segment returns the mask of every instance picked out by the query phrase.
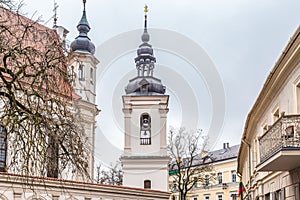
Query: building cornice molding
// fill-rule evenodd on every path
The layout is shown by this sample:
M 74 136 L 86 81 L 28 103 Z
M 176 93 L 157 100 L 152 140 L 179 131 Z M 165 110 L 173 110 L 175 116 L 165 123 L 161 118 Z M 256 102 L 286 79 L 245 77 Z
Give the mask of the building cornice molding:
M 78 60 L 82 61 L 83 60 L 87 60 L 87 58 L 89 62 L 95 66 L 101 62 L 93 55 L 87 53 L 71 52 L 68 57 L 70 61 L 73 60 Z
M 242 136 L 242 140 L 245 140 L 249 142 L 250 136 L 254 136 L 253 132 L 256 127 L 256 123 L 257 123 L 276 95 L 280 92 L 287 81 L 289 81 L 289 77 L 295 69 L 296 66 L 299 65 L 300 59 L 300 25 L 295 33 L 291 38 L 272 70 L 268 76 L 264 84 L 262 89 L 259 94 L 257 99 L 249 113 L 247 117 L 246 122 L 244 127 L 244 131 Z M 240 164 L 242 159 L 243 159 L 241 155 L 246 154 L 248 146 L 247 147 L 242 141 L 241 144 L 238 155 L 238 172 L 242 172 Z
M 110 197 L 115 196 L 121 199 L 134 198 L 139 197 L 139 199 L 147 199 L 151 198 L 158 199 L 168 199 L 171 193 L 162 191 L 137 188 L 122 186 L 99 184 L 94 183 L 79 181 L 75 181 L 60 179 L 39 177 L 29 176 L 16 175 L 14 174 L 0 173 L 0 178 L 1 188 L 5 187 L 7 189 L 8 184 L 11 188 L 11 189 L 19 191 L 20 193 L 24 192 L 28 192 L 28 190 L 33 188 L 36 193 L 45 193 L 45 188 L 47 188 L 46 193 L 62 195 L 69 192 L 75 195 L 94 197 L 99 196 L 105 196 Z

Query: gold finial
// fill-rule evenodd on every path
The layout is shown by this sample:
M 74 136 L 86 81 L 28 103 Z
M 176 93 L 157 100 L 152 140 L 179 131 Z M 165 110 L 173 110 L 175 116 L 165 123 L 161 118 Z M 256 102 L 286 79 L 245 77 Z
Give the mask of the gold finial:
M 148 10 L 148 6 L 146 4 L 144 7 L 144 12 L 146 16 L 148 14 L 146 13 L 150 10 Z

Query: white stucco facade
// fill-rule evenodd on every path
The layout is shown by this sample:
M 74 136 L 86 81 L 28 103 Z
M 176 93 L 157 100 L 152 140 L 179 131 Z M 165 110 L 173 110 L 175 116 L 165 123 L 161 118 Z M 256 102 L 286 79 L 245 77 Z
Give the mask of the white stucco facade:
M 94 157 L 95 139 L 96 117 L 99 111 L 96 105 L 96 75 L 97 65 L 99 62 L 93 55 L 85 53 L 72 52 L 69 58 L 69 67 L 70 73 L 73 77 L 73 85 L 74 91 L 78 96 L 78 100 L 74 99 L 74 105 L 76 106 L 80 113 L 81 122 L 84 128 L 85 135 L 87 140 L 88 162 L 88 170 L 90 177 L 94 177 Z
M 280 199 L 295 200 L 300 199 L 300 161 L 300 108 L 300 44 L 299 27 L 280 57 L 267 79 L 261 92 L 248 116 L 240 148 L 238 160 L 238 171 L 241 175 L 246 186 L 248 195 L 250 199 Z
M 166 127 L 168 108 L 168 101 L 169 97 L 168 95 L 146 96 L 129 96 L 125 95 L 123 98 L 123 106 L 125 130 L 125 139 L 124 154 L 121 159 L 123 172 L 123 185 L 141 188 L 145 187 L 144 182 L 148 180 L 151 181 L 151 189 L 166 191 L 168 190 L 168 169 L 169 157 L 167 156 Z M 148 145 L 141 144 L 140 122 L 141 114 L 147 113 L 151 118 L 151 144 L 146 144 Z

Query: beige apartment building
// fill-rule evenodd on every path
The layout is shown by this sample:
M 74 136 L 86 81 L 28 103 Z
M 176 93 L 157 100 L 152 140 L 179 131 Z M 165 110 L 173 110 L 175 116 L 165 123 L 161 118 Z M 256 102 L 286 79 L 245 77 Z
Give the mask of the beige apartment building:
M 237 156 L 239 145 L 230 146 L 229 143 L 224 143 L 222 149 L 215 150 L 202 155 L 201 164 L 204 158 L 204 164 L 208 164 L 212 166 L 212 170 L 197 176 L 205 176 L 204 182 L 195 182 L 193 188 L 188 192 L 187 199 L 190 200 L 238 200 L 238 186 L 239 178 L 237 175 Z M 177 183 L 173 181 L 172 176 L 170 176 L 170 190 L 172 191 L 172 195 L 171 199 L 178 199 L 178 192 L 176 189 L 176 185 Z
M 246 189 L 244 199 L 257 200 L 300 200 L 300 136 L 300 45 L 300 28 L 298 28 L 283 51 L 281 55 L 268 77 L 254 105 L 248 115 L 244 130 L 242 137 L 241 145 L 238 156 L 238 172 L 241 176 Z

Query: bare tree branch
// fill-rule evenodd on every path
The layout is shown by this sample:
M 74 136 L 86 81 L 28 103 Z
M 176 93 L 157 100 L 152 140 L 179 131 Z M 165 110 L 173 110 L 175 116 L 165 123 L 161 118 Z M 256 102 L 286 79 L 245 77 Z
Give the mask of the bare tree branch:
M 173 179 L 173 185 L 170 186 L 171 191 L 178 191 L 180 200 L 185 200 L 188 192 L 193 188 L 196 182 L 204 184 L 205 180 L 205 173 L 212 171 L 212 166 L 204 162 L 201 154 L 205 151 L 207 151 L 207 139 L 204 135 L 202 130 L 192 131 L 187 131 L 183 128 L 176 129 L 172 127 L 169 134 L 168 143 L 168 149 L 171 159 L 170 167 L 170 171 L 171 179 Z
M 76 104 L 72 97 L 72 90 L 67 70 L 68 61 L 62 45 L 55 31 L 39 24 L 35 21 L 31 20 L 20 15 L 19 12 L 21 5 L 9 0 L 2 0 L 0 11 L 0 122 L 7 132 L 7 150 L 8 154 L 7 167 L 7 171 L 20 174 L 56 177 L 62 177 L 62 172 L 79 175 L 83 177 L 88 177 L 87 166 L 87 156 L 89 152 L 87 150 L 87 141 Z
M 122 185 L 123 179 L 123 174 L 121 170 L 120 163 L 121 162 L 116 162 L 113 166 L 112 162 L 109 167 L 101 169 L 102 167 L 100 164 L 97 166 L 96 171 L 96 180 L 94 180 L 98 183 L 105 184 L 118 185 Z

